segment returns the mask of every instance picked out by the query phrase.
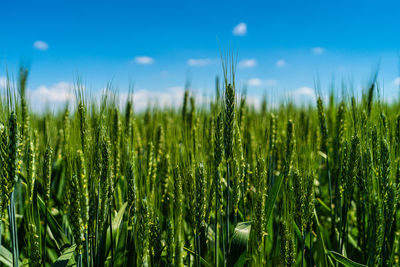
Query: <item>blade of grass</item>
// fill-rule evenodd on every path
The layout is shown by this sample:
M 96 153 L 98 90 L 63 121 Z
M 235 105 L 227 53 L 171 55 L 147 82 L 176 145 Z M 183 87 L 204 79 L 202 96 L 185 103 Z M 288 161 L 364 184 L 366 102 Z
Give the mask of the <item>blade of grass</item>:
M 12 260 L 13 256 L 11 252 L 4 247 L 2 245 L 0 248 L 0 262 L 1 262 L 7 266 L 11 267 L 13 266 L 13 262 Z
M 18 242 L 17 227 L 15 215 L 15 207 L 14 196 L 14 192 L 12 192 L 10 198 L 10 204 L 8 207 L 9 220 L 10 226 L 10 230 L 12 245 L 12 251 L 13 267 L 18 267 L 19 265 L 19 255 Z
M 281 187 L 284 179 L 282 174 L 278 176 L 276 181 L 271 190 L 269 195 L 267 199 L 266 206 L 266 212 L 265 216 L 266 220 L 265 224 L 269 224 L 268 223 L 271 218 L 274 206 Z
M 200 256 L 199 256 L 201 264 L 204 266 L 209 267 L 211 267 L 211 264 L 210 264 L 204 259 Z M 183 247 L 183 249 L 191 254 L 196 257 L 196 253 L 193 251 L 185 247 Z
M 333 259 L 339 263 L 340 263 L 347 267 L 365 267 L 368 265 L 362 265 L 364 264 L 357 263 L 338 253 L 333 251 L 329 251 L 328 253 Z
M 76 247 L 75 243 L 74 245 L 71 246 L 65 249 L 58 259 L 53 263 L 52 267 L 66 267 L 70 261 L 73 257 Z

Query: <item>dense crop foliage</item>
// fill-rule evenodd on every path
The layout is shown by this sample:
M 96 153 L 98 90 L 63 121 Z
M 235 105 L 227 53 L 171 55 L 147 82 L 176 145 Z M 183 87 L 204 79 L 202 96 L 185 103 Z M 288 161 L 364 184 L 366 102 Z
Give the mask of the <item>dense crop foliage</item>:
M 360 98 L 318 97 L 315 104 L 305 107 L 289 104 L 269 109 L 266 101 L 257 109 L 253 108 L 235 86 L 234 79 L 225 78 L 222 84 L 217 80 L 215 99 L 206 105 L 198 106 L 190 90 L 184 92 L 181 109 L 149 108 L 142 112 L 135 112 L 131 95 L 121 110 L 116 94 L 108 90 L 99 102 L 86 98 L 83 86 L 76 87 L 76 104 L 57 113 L 34 114 L 30 111 L 26 94 L 27 70 L 21 69 L 17 85 L 8 84 L 0 102 L 0 193 L 1 239 L 0 260 L 3 266 L 306 266 L 390 266 L 398 264 L 400 252 L 399 241 L 400 220 L 398 211 L 400 176 L 400 120 L 398 105 L 380 102 L 374 81 Z

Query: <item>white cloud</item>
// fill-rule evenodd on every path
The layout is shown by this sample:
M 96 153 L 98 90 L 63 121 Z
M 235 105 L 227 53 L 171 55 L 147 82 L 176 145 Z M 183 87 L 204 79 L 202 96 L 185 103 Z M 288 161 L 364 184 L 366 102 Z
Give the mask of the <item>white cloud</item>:
M 400 86 L 400 77 L 397 77 L 397 78 L 393 80 L 393 85 L 398 86 Z
M 38 50 L 44 51 L 48 50 L 48 44 L 46 42 L 39 40 L 38 40 L 33 43 L 33 47 Z
M 277 81 L 272 79 L 267 79 L 269 80 L 264 80 L 263 83 L 264 86 L 272 87 L 277 85 L 278 82 Z
M 276 66 L 279 68 L 281 68 L 285 66 L 286 66 L 286 61 L 283 59 L 281 59 L 276 62 Z
M 325 53 L 326 51 L 326 49 L 322 47 L 315 47 L 313 48 L 312 48 L 311 52 L 315 55 L 321 55 Z
M 291 94 L 294 96 L 313 96 L 311 97 L 315 96 L 315 92 L 314 89 L 313 89 L 309 87 L 304 86 L 302 87 L 301 87 L 293 91 L 291 91 Z
M 248 80 L 247 81 L 247 85 L 253 87 L 259 87 L 261 86 L 272 87 L 277 85 L 277 81 L 272 79 L 263 80 L 259 78 L 252 78 Z
M 247 81 L 248 86 L 255 86 L 255 87 L 263 85 L 262 84 L 262 80 L 258 78 L 252 78 Z
M 212 62 L 212 60 L 207 58 L 201 58 L 197 59 L 189 59 L 187 62 L 188 65 L 191 66 L 206 66 L 211 64 Z
M 56 107 L 61 105 L 69 101 L 74 100 L 75 96 L 73 92 L 73 84 L 66 82 L 59 82 L 50 86 L 42 85 L 35 89 L 29 91 L 31 101 L 31 105 L 34 110 L 39 111 L 43 109 L 47 104 L 51 107 Z
M 161 108 L 164 107 L 173 107 L 180 104 L 180 102 L 183 97 L 184 91 L 184 87 L 177 86 L 175 87 L 171 87 L 166 89 L 162 91 L 155 91 L 144 89 L 135 90 L 133 95 L 133 99 L 134 109 L 137 111 L 141 111 L 145 110 L 148 106 L 156 106 Z M 125 106 L 128 95 L 127 93 L 119 93 L 118 95 L 121 107 Z
M 163 108 L 173 108 L 175 109 L 181 106 L 185 90 L 183 86 L 176 86 L 172 87 L 169 87 L 161 91 L 156 91 L 144 89 L 135 90 L 133 96 L 133 104 L 135 111 L 141 111 L 145 110 L 150 107 Z M 210 102 L 213 98 L 209 96 L 202 94 L 203 90 L 191 88 L 189 93 L 195 97 L 196 106 L 199 106 Z M 118 97 L 121 109 L 125 107 L 128 96 L 128 93 L 119 93 Z
M 148 65 L 153 64 L 155 62 L 154 58 L 147 56 L 137 56 L 136 58 L 135 56 L 135 61 L 137 64 Z
M 0 88 L 2 88 L 6 87 L 7 81 L 6 77 L 0 77 Z
M 257 109 L 259 109 L 261 105 L 261 100 L 262 98 L 256 95 L 247 95 L 246 98 L 246 102 L 251 106 L 253 106 Z
M 240 61 L 238 65 L 241 68 L 249 68 L 253 67 L 257 65 L 257 61 L 254 59 L 245 59 L 241 61 Z
M 242 36 L 246 35 L 247 31 L 247 24 L 243 22 L 242 22 L 238 24 L 233 28 L 232 33 L 237 36 Z
M 28 97 L 29 97 L 32 109 L 36 112 L 41 112 L 48 108 L 52 110 L 58 110 L 64 108 L 66 103 L 70 103 L 70 108 L 74 109 L 76 100 L 74 90 L 75 86 L 71 83 L 62 81 L 50 86 L 46 85 L 42 85 L 34 89 L 28 89 Z M 135 89 L 133 95 L 134 107 L 136 111 L 142 111 L 149 107 L 166 108 L 175 108 L 181 106 L 185 88 L 181 86 L 176 86 L 174 87 L 170 87 L 160 91 L 149 90 L 145 89 Z M 200 94 L 201 90 L 190 89 L 194 93 L 197 105 L 211 102 L 211 97 Z M 121 108 L 124 108 L 128 97 L 128 92 L 117 93 L 117 98 Z M 106 89 L 103 89 L 91 95 L 98 105 Z

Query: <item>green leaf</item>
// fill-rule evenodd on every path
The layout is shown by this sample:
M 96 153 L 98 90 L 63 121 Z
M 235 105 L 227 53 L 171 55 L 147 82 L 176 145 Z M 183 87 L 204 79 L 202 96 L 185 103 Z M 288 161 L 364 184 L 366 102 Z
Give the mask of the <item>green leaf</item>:
M 314 207 L 314 213 L 316 224 L 317 224 L 316 233 L 318 237 L 317 240 L 318 258 L 318 260 L 321 266 L 328 266 L 326 252 L 326 248 L 322 231 L 323 230 L 319 222 L 318 216 L 316 211 Z
M 265 222 L 267 225 L 271 217 L 275 203 L 284 179 L 283 175 L 279 175 L 272 188 L 267 199 L 266 206 L 266 215 L 265 213 L 266 222 Z
M 364 264 L 357 263 L 338 253 L 334 251 L 328 251 L 329 255 L 336 261 L 339 263 L 340 263 L 347 267 L 365 267 L 368 265 L 362 265 Z
M 302 243 L 302 234 L 299 228 L 294 220 L 293 221 L 293 225 L 295 233 L 300 243 L 301 241 Z
M 316 199 L 327 212 L 331 213 L 331 209 L 328 207 L 329 206 L 325 204 L 320 198 L 316 198 Z
M 127 246 L 128 230 L 128 224 L 125 220 L 121 225 L 119 234 L 117 238 L 116 237 L 117 242 L 116 251 L 116 255 L 121 255 L 121 257 L 116 257 L 114 260 L 114 265 L 117 266 L 125 266 L 126 256 L 125 254 Z
M 96 252 L 96 259 L 98 262 L 97 266 L 101 267 L 104 266 L 104 265 L 111 250 L 111 245 L 110 228 L 112 229 L 113 241 L 114 248 L 116 248 L 115 244 L 117 244 L 116 240 L 117 238 L 117 230 L 119 229 L 124 216 L 125 211 L 127 206 L 127 202 L 125 202 L 121 207 L 120 209 L 114 218 L 111 223 L 111 228 L 109 224 L 108 224 L 103 231 L 100 237 L 100 241 Z M 108 217 L 110 215 L 107 215 L 107 219 Z M 108 223 L 108 218 L 107 221 Z M 114 259 L 115 261 L 115 256 Z
M 62 229 L 55 218 L 52 215 L 50 210 L 48 210 L 43 200 L 38 196 L 37 200 L 44 217 L 44 214 L 46 214 L 46 208 L 48 211 L 47 216 L 48 228 L 49 226 L 51 232 L 54 237 L 54 239 L 58 248 L 59 249 L 70 243 L 68 239 L 64 233 Z
M 243 252 L 240 256 L 238 260 L 236 262 L 234 266 L 235 267 L 243 267 L 245 265 L 246 259 L 246 252 Z
M 0 262 L 1 262 L 7 266 L 13 267 L 12 257 L 12 253 L 3 246 L 1 246 L 0 249 Z
M 37 192 L 38 183 L 34 183 L 33 195 L 32 202 L 32 214 L 34 222 L 36 229 L 36 231 L 40 233 L 40 227 L 41 227 L 39 210 L 38 205 L 38 190 Z M 39 235 L 39 244 L 41 244 L 42 235 L 40 234 Z M 40 246 L 40 255 L 42 255 L 42 246 Z
M 272 251 L 274 248 L 275 247 L 274 242 L 274 235 L 273 224 L 273 220 L 269 220 L 268 225 L 267 223 L 267 228 L 266 232 L 268 233 L 265 237 L 265 241 L 266 241 L 264 245 L 267 255 L 268 254 L 272 253 Z
M 241 255 L 247 251 L 247 247 L 251 228 L 251 222 L 241 222 L 236 225 L 236 226 L 230 242 L 229 251 L 228 261 L 228 265 L 231 266 L 235 263 L 237 262 Z
M 210 264 L 200 256 L 200 260 L 201 264 L 207 267 L 211 267 L 211 264 Z M 196 253 L 193 251 L 185 247 L 183 247 L 184 250 L 188 252 L 194 256 L 196 256 Z
M 120 227 L 121 223 L 122 222 L 126 207 L 127 207 L 127 202 L 125 202 L 120 209 L 117 214 L 112 221 L 112 229 L 113 241 L 115 242 L 117 238 L 117 231 Z M 109 228 L 107 230 L 106 243 L 107 253 L 111 248 L 110 232 Z
M 119 228 L 124 215 L 126 207 L 127 207 L 127 202 L 125 202 L 120 209 L 117 214 L 112 221 L 112 227 L 113 231 L 117 230 Z
M 19 257 L 18 238 L 17 227 L 15 205 L 15 191 L 11 192 L 10 203 L 8 206 L 8 213 L 9 217 L 10 231 L 12 243 L 12 251 L 13 265 L 14 267 L 18 267 L 19 265 Z
M 322 158 L 327 159 L 327 155 L 323 152 L 322 151 L 318 151 L 318 153 Z
M 76 245 L 72 245 L 72 246 L 64 250 L 64 251 L 61 256 L 60 256 L 52 266 L 53 267 L 66 267 L 71 259 L 71 258 L 73 259 L 74 254 L 76 247 Z

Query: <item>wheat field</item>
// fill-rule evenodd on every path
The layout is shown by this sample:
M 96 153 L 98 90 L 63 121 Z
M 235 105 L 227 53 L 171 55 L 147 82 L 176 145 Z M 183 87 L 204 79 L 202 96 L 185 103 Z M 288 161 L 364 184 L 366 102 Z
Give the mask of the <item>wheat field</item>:
M 196 106 L 195 97 L 188 88 L 179 101 L 183 104 L 178 108 L 149 107 L 143 111 L 136 111 L 131 93 L 121 109 L 116 92 L 107 89 L 99 102 L 91 99 L 79 85 L 75 89 L 75 102 L 56 112 L 32 113 L 27 95 L 28 70 L 21 68 L 16 84 L 8 82 L 1 95 L 0 108 L 0 194 L 1 236 L 0 261 L 2 266 L 305 266 L 393 266 L 399 264 L 400 215 L 398 211 L 400 178 L 400 106 L 396 99 L 389 104 L 382 100 L 375 79 L 365 88 L 361 96 L 331 94 L 327 96 L 317 95 L 315 103 L 308 105 L 285 104 L 273 105 L 266 98 L 259 109 L 247 102 L 246 97 L 235 84 L 234 75 L 225 75 L 222 80 L 217 79 L 214 98 L 208 104 Z

